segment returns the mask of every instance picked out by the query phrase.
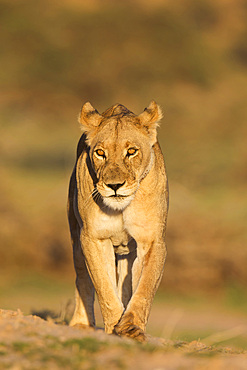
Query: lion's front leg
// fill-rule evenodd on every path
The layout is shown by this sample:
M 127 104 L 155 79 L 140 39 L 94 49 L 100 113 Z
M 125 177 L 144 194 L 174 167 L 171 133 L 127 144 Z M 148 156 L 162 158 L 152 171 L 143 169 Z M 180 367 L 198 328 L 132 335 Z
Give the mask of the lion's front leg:
M 117 293 L 116 278 L 115 256 L 113 247 L 111 241 L 107 239 L 101 240 L 89 238 L 82 233 L 81 238 L 82 249 L 84 254 L 88 270 L 97 294 L 103 318 L 106 332 L 108 333 L 112 333 L 115 325 L 118 323 L 123 313 L 124 309 L 123 305 L 119 298 Z
M 146 253 L 144 247 L 138 245 L 137 252 L 137 258 L 134 263 L 132 272 L 133 286 L 133 295 L 122 317 L 117 325 L 115 326 L 114 331 L 116 334 L 130 337 L 142 342 L 146 340 L 145 333 L 146 326 L 154 296 L 161 280 L 166 254 L 165 242 L 154 243 L 153 244 Z

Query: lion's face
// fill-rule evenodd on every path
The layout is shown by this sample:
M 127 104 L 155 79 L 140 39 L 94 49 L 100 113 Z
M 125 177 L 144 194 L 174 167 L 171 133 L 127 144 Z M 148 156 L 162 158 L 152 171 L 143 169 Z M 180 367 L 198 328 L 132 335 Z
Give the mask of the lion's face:
M 150 116 L 154 116 L 155 112 L 149 112 L 150 107 L 144 111 L 142 115 L 136 116 L 121 105 L 116 105 L 101 115 L 90 106 L 91 110 L 85 110 L 85 104 L 81 113 L 84 127 L 87 134 L 87 140 L 90 147 L 90 157 L 93 168 L 97 178 L 96 189 L 101 196 L 105 205 L 114 210 L 122 210 L 128 206 L 133 199 L 141 181 L 150 169 L 153 162 L 153 151 L 152 147 L 156 140 L 156 126 L 150 127 L 153 122 Z M 91 121 L 91 126 L 88 125 L 88 120 L 84 117 L 88 117 Z M 157 112 L 155 121 L 157 122 Z M 161 115 L 159 111 L 159 119 Z
M 117 210 L 121 210 L 127 206 L 133 198 L 139 186 L 140 182 L 151 163 L 152 153 L 152 147 L 149 138 L 136 129 L 132 124 L 125 119 L 121 119 L 117 125 L 114 119 L 109 121 L 111 122 L 106 123 L 93 140 L 91 144 L 90 156 L 98 181 L 96 185 L 98 191 L 102 197 L 105 204 L 109 207 Z

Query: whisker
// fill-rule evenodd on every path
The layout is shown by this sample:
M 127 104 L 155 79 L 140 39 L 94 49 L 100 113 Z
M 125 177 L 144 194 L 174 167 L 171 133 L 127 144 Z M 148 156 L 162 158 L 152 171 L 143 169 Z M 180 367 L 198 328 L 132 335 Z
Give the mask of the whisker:
M 101 195 L 97 189 L 96 187 L 92 193 L 92 197 L 97 204 L 98 200 L 99 202 L 101 198 Z
M 87 199 L 85 199 L 84 204 L 84 208 L 86 208 L 90 202 L 91 199 L 95 199 L 95 195 L 96 197 L 98 192 L 96 188 L 93 189 L 93 190 L 89 195 Z

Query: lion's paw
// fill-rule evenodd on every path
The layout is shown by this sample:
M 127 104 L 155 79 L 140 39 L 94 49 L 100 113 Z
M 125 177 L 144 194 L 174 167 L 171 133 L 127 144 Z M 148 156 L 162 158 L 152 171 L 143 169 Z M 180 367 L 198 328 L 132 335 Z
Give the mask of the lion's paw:
M 82 330 L 93 331 L 96 329 L 94 328 L 96 327 L 87 325 L 80 323 L 76 323 L 74 324 L 70 324 L 70 326 L 76 329 Z
M 125 336 L 136 340 L 143 343 L 147 341 L 146 336 L 143 330 L 138 326 L 133 323 L 133 315 L 126 315 L 128 316 L 123 316 L 119 323 L 115 325 L 113 333 L 120 336 Z

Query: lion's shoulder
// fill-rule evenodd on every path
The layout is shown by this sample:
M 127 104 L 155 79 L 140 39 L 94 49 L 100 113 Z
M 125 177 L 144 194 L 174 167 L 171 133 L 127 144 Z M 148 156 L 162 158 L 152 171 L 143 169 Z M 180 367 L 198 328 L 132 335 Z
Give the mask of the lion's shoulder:
M 77 159 L 79 158 L 82 153 L 88 150 L 88 146 L 86 140 L 86 135 L 87 134 L 83 133 L 80 138 L 77 145 Z

